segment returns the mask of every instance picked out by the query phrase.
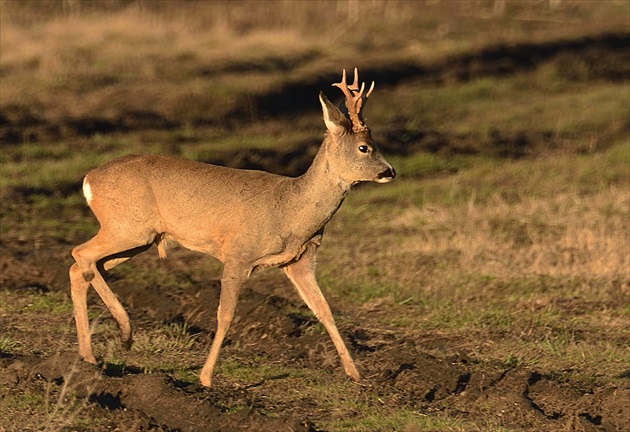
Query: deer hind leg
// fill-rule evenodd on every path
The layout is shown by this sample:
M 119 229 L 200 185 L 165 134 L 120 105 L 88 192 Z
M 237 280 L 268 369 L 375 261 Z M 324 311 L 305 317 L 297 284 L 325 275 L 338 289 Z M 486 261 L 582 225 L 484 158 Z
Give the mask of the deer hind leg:
M 71 296 L 73 303 L 75 321 L 77 330 L 79 353 L 80 357 L 85 361 L 96 365 L 96 360 L 93 354 L 91 344 L 91 334 L 89 326 L 89 321 L 87 307 L 87 293 L 90 283 L 85 280 L 79 266 L 75 263 L 70 267 L 69 274 L 70 280 Z
M 219 305 L 217 312 L 217 316 L 218 320 L 217 329 L 209 354 L 200 374 L 200 380 L 201 384 L 207 387 L 211 387 L 212 375 L 223 341 L 233 319 L 239 294 L 242 286 L 249 276 L 251 269 L 239 266 L 232 266 L 226 263 L 221 280 L 221 291 Z
M 300 296 L 324 326 L 329 334 L 339 355 L 346 374 L 356 381 L 360 381 L 360 375 L 348 350 L 337 328 L 329 306 L 320 289 L 317 283 L 314 272 L 315 262 L 315 247 L 310 247 L 297 262 L 282 267 L 284 272 L 292 283 Z
M 88 286 L 91 284 L 105 304 L 116 321 L 120 330 L 122 345 L 129 349 L 132 343 L 132 330 L 128 315 L 118 299 L 109 287 L 103 278 L 100 269 L 110 269 L 137 254 L 149 248 L 153 240 L 146 244 L 146 239 L 134 242 L 126 239 L 118 242 L 111 239 L 101 230 L 96 236 L 87 242 L 74 248 L 72 254 L 76 262 L 70 269 L 71 293 L 73 301 L 79 344 L 79 354 L 87 362 L 96 363 L 92 352 L 86 302 Z

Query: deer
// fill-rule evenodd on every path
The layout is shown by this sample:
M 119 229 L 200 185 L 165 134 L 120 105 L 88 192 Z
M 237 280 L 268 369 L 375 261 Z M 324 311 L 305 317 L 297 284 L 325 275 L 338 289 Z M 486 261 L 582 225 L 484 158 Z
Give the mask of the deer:
M 353 84 L 348 85 L 344 69 L 341 82 L 332 84 L 343 92 L 346 101 L 337 107 L 320 91 L 319 95 L 326 132 L 312 163 L 305 173 L 294 178 L 262 171 L 231 168 L 166 155 L 150 154 L 128 155 L 108 162 L 88 172 L 83 181 L 83 194 L 100 227 L 95 237 L 71 249 L 74 262 L 69 269 L 70 289 L 77 334 L 79 355 L 83 361 L 97 365 L 92 349 L 87 304 L 87 292 L 91 285 L 117 322 L 123 347 L 130 349 L 132 344 L 132 330 L 128 314 L 102 276 L 105 272 L 156 245 L 159 257 L 166 258 L 167 244 L 174 242 L 190 250 L 210 255 L 223 263 L 221 278 L 216 332 L 199 377 L 202 386 L 211 387 L 213 371 L 224 339 L 234 317 L 240 290 L 253 271 L 276 266 L 284 272 L 301 298 L 327 330 L 347 375 L 355 381 L 360 381 L 360 374 L 338 330 L 328 304 L 315 278 L 316 257 L 326 225 L 337 211 L 353 186 L 362 182 L 386 183 L 395 178 L 397 172 L 384 158 L 364 121 L 363 109 L 374 88 L 374 81 L 366 93 L 364 82 L 359 88 L 358 71 L 355 67 Z

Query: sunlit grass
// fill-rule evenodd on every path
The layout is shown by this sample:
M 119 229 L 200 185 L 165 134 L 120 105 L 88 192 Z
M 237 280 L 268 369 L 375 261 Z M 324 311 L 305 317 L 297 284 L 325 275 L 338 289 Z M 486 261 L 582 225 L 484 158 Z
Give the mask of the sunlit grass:
M 444 133 L 463 136 L 470 135 L 486 141 L 494 130 L 504 133 L 517 132 L 542 132 L 562 137 L 567 140 L 574 140 L 577 134 L 583 134 L 593 140 L 591 147 L 595 147 L 602 134 L 622 128 L 630 106 L 626 83 L 590 82 L 571 82 L 556 77 L 540 78 L 535 72 L 513 76 L 508 79 L 482 78 L 458 85 L 445 87 L 425 87 L 420 84 L 400 87 L 378 96 L 396 102 L 396 117 L 407 117 L 406 128 L 413 131 L 434 130 Z M 377 119 L 387 119 L 391 112 L 388 103 L 370 106 L 370 115 Z M 548 86 L 562 85 L 562 91 L 550 91 Z M 589 143 L 585 142 L 584 149 L 588 150 Z
M 624 372 L 624 363 L 630 361 L 630 351 L 623 341 L 628 336 L 624 326 L 630 318 L 628 309 L 621 300 L 630 294 L 627 278 L 630 260 L 628 215 L 630 170 L 628 163 L 628 143 L 621 143 L 606 152 L 589 155 L 568 155 L 506 163 L 478 160 L 473 166 L 460 168 L 459 173 L 426 178 L 419 175 L 404 176 L 387 185 L 360 188 L 350 195 L 337 216 L 330 224 L 320 254 L 319 271 L 322 287 L 355 305 L 384 299 L 395 312 L 385 322 L 416 334 L 446 333 L 453 337 L 477 334 L 471 341 L 492 340 L 492 345 L 462 345 L 479 357 L 500 360 L 511 357 L 554 370 L 577 368 L 584 372 L 578 379 L 604 382 Z M 413 156 L 422 163 L 426 160 L 439 169 L 446 163 L 422 156 Z

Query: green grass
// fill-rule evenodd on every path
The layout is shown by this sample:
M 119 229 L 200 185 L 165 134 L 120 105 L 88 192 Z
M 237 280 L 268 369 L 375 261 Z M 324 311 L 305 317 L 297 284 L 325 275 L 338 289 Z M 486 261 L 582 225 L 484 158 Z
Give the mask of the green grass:
M 20 340 L 15 340 L 10 337 L 2 337 L 0 340 L 0 352 L 20 352 L 23 345 Z
M 0 290 L 0 298 L 3 304 L 3 309 L 7 315 L 12 314 L 17 314 L 31 316 L 36 316 L 45 314 L 51 314 L 55 316 L 67 316 L 72 310 L 72 304 L 67 294 L 62 292 L 52 292 L 42 293 L 34 291 L 25 290 L 18 295 L 12 291 L 6 290 Z
M 446 156 L 419 154 L 404 158 L 392 158 L 392 162 L 400 173 L 400 178 L 384 187 L 380 185 L 370 185 L 360 189 L 348 198 L 354 209 L 343 209 L 349 213 L 367 209 L 370 202 L 396 204 L 390 211 L 396 212 L 410 207 L 423 206 L 440 206 L 485 205 L 493 199 L 501 199 L 510 203 L 522 202 L 531 198 L 550 199 L 562 193 L 586 195 L 603 191 L 615 186 L 620 187 L 630 181 L 630 141 L 625 140 L 612 145 L 606 152 L 591 154 L 546 155 L 535 159 L 508 162 L 480 156 L 450 158 Z M 456 171 L 455 175 L 437 175 Z M 399 168 L 395 162 L 402 161 Z
M 415 411 L 409 410 L 403 410 L 396 412 L 382 412 L 369 407 L 371 413 L 359 419 L 351 418 L 335 422 L 328 422 L 324 425 L 336 431 L 368 432 L 400 430 L 409 431 L 439 430 L 440 431 L 470 431 L 493 430 L 474 425 L 464 421 L 451 420 L 446 418 L 442 419 L 427 415 L 421 414 Z
M 390 91 L 385 90 L 379 98 L 396 100 L 396 118 L 407 118 L 405 127 L 410 130 L 435 130 L 456 135 L 472 135 L 484 138 L 492 131 L 510 132 L 537 131 L 563 135 L 591 134 L 594 140 L 604 131 L 621 128 L 630 106 L 623 83 L 589 82 L 572 82 L 565 79 L 544 76 L 544 67 L 531 73 L 524 73 L 505 79 L 491 77 L 478 79 L 457 85 L 444 87 L 427 87 L 420 84 L 400 87 Z M 370 108 L 370 116 L 385 122 L 392 114 L 387 104 L 374 104 Z
M 254 356 L 246 359 L 248 360 L 233 358 L 217 363 L 216 375 L 233 382 L 237 382 L 244 386 L 253 385 L 269 380 L 286 379 L 294 380 L 305 376 L 305 370 L 296 368 L 288 368 L 285 366 L 276 365 L 272 360 L 266 357 Z
M 200 347 L 195 345 L 200 334 L 192 334 L 187 324 L 176 324 L 166 324 L 158 328 L 142 332 L 136 335 L 132 349 L 145 355 L 150 354 L 158 355 L 165 354 L 167 356 L 174 355 L 178 356 L 189 351 L 195 347 L 196 350 Z M 162 365 L 165 363 L 160 361 Z

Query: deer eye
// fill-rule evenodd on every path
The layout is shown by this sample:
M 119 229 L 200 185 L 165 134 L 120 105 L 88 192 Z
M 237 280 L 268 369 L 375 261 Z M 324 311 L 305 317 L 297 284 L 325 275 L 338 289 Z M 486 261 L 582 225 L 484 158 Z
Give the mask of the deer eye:
M 359 147 L 358 145 L 358 150 L 362 153 L 368 153 L 370 151 L 370 147 L 366 145 L 360 145 Z

